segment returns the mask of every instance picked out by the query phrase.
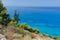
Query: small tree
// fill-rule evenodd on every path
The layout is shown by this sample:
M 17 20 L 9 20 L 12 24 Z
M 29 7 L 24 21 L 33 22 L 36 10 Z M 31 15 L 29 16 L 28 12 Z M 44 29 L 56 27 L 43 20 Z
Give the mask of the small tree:
M 17 24 L 20 19 L 19 18 L 19 13 L 18 15 L 16 9 L 14 15 L 15 22 L 17 22 Z

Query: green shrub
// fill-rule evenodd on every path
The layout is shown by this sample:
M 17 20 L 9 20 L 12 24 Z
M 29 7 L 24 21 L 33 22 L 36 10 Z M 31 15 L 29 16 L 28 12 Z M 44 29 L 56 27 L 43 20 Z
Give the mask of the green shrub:
M 39 33 L 38 29 L 37 28 L 33 28 L 33 32 L 38 33 Z
M 60 40 L 60 37 L 55 37 L 55 40 Z
M 38 29 L 37 28 L 33 28 L 25 23 L 22 23 L 22 25 L 21 23 L 19 27 L 29 31 L 35 33 L 39 33 Z
M 23 23 L 18 26 L 21 28 L 23 28 L 27 26 L 26 23 Z

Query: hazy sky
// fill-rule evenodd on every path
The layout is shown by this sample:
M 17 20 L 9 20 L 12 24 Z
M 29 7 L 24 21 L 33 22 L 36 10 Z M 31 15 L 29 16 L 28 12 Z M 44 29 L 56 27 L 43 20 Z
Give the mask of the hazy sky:
M 56 8 L 56 6 L 59 7 L 60 7 L 60 0 L 3 0 L 4 5 L 7 6 L 39 6 L 37 7 L 44 6 L 55 6 Z

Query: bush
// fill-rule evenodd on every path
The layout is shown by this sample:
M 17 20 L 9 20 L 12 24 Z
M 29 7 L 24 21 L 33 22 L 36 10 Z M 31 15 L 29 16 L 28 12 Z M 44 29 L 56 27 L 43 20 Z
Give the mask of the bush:
M 33 32 L 38 33 L 39 33 L 38 29 L 37 28 L 33 28 Z
M 52 36 L 50 37 L 56 40 L 60 40 L 60 36 Z
M 26 23 L 23 23 L 19 25 L 19 28 L 23 28 L 27 26 Z
M 22 25 L 21 23 L 19 27 L 24 29 L 30 31 L 30 32 L 39 33 L 38 29 L 34 28 L 33 28 L 25 23 L 22 23 Z

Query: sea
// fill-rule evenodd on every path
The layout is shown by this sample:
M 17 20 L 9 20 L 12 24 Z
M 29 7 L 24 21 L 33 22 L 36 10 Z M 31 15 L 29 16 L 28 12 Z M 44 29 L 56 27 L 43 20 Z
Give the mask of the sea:
M 11 15 L 9 16 L 12 17 L 14 16 L 14 12 L 16 9 L 18 14 L 19 12 L 19 16 L 20 20 L 19 23 L 23 23 L 23 22 L 28 24 L 29 25 L 33 28 L 36 28 L 42 33 L 53 36 L 60 36 L 60 7 L 16 7 L 10 6 L 5 8 L 7 8 L 7 13 Z

